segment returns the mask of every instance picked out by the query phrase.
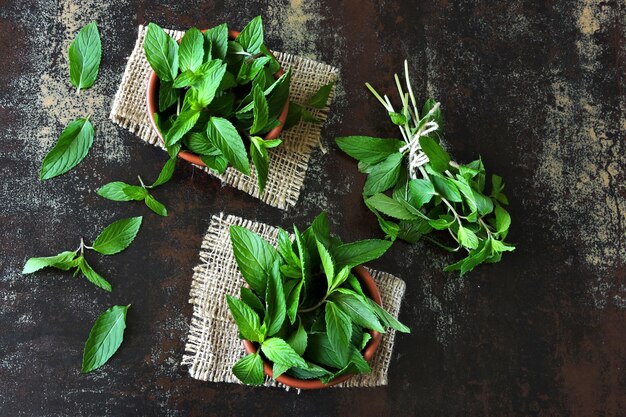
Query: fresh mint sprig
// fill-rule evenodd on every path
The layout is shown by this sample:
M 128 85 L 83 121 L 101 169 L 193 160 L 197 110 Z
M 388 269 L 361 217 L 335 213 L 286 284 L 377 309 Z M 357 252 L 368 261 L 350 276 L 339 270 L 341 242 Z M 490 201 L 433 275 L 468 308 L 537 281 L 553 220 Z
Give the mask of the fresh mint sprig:
M 74 278 L 80 271 L 87 280 L 98 287 L 110 292 L 112 288 L 110 283 L 96 272 L 93 269 L 87 262 L 84 255 L 85 249 L 90 249 L 105 255 L 112 255 L 122 251 L 128 247 L 136 237 L 142 222 L 142 217 L 133 217 L 135 218 L 122 219 L 114 222 L 108 226 L 100 233 L 91 246 L 87 246 L 82 237 L 79 246 L 75 251 L 64 251 L 57 255 L 46 257 L 38 257 L 28 259 L 23 269 L 22 274 L 28 274 L 33 273 L 47 267 L 51 267 L 65 271 L 75 268 L 73 274 Z
M 505 242 L 511 222 L 510 216 L 503 206 L 509 203 L 502 191 L 504 186 L 501 176 L 491 175 L 491 191 L 487 191 L 487 175 L 481 159 L 465 164 L 456 163 L 439 143 L 444 120 L 438 103 L 431 99 L 418 109 L 409 78 L 408 65 L 405 60 L 405 83 L 404 89 L 398 76 L 394 77 L 402 105 L 396 110 L 387 95 L 382 96 L 367 82 L 367 87 L 387 111 L 392 123 L 398 126 L 402 140 L 357 136 L 340 137 L 336 139 L 337 145 L 346 153 L 359 161 L 359 171 L 368 174 L 363 191 L 365 204 L 377 216 L 381 228 L 392 241 L 398 238 L 413 244 L 423 237 L 452 252 L 466 251 L 467 255 L 461 260 L 446 267 L 445 271 L 459 271 L 462 276 L 480 264 L 498 262 L 504 252 L 513 251 L 516 247 Z M 433 236 L 437 230 L 450 235 L 452 245 Z

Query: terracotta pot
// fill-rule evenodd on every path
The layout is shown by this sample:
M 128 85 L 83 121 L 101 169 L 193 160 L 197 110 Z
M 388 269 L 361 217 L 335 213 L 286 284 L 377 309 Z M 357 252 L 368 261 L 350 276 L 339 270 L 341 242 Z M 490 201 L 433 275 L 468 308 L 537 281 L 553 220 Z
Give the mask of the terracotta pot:
M 154 113 L 158 111 L 158 103 L 159 79 L 154 71 L 151 71 L 148 82 L 146 96 L 148 117 L 154 130 L 161 141 L 165 142 L 158 128 L 154 119 Z M 287 100 L 284 105 L 283 110 L 278 119 L 281 124 L 270 131 L 263 137 L 267 140 L 275 139 L 279 137 L 287 117 L 289 106 L 289 101 Z M 207 166 L 198 155 L 185 151 L 180 151 L 178 155 L 181 158 L 191 163 L 201 166 Z M 232 41 L 239 35 L 238 31 L 229 30 L 229 37 Z M 285 73 L 281 67 L 273 76 L 277 79 Z
M 274 380 L 287 386 L 300 389 L 318 389 L 325 388 L 342 383 L 353 377 L 355 374 L 348 374 L 340 376 L 332 380 L 325 384 L 318 379 L 303 380 L 284 374 Z M 370 273 L 362 266 L 356 266 L 352 271 L 360 283 L 365 294 L 378 304 L 382 306 L 382 302 L 380 293 Z M 370 361 L 379 345 L 382 335 L 378 331 L 370 330 L 371 338 L 362 353 L 366 361 Z M 258 348 L 253 342 L 247 340 L 243 340 L 244 347 L 248 353 L 256 353 Z M 268 361 L 264 360 L 264 371 L 267 376 L 273 377 L 272 366 Z

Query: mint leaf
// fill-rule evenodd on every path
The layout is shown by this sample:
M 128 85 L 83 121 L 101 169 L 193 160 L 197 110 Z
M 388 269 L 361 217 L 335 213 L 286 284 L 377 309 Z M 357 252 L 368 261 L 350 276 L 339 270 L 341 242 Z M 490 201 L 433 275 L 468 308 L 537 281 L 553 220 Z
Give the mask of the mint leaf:
M 366 200 L 366 204 L 383 213 L 391 217 L 402 220 L 414 220 L 419 217 L 408 210 L 406 206 L 382 193 L 380 193 L 372 196 Z
M 105 279 L 93 270 L 91 266 L 87 263 L 83 256 L 78 257 L 78 267 L 83 274 L 87 279 L 89 281 L 96 286 L 110 293 L 112 290 L 111 284 Z
M 237 325 L 242 337 L 253 342 L 262 342 L 264 339 L 264 335 L 261 330 L 260 319 L 257 313 L 249 306 L 242 301 L 231 296 L 226 296 L 228 305 L 234 320 Z
M 93 143 L 94 131 L 93 127 L 87 118 L 79 118 L 69 123 L 61 134 L 55 146 L 48 152 L 43 161 L 40 173 L 40 180 L 46 180 L 61 175 L 69 171 L 84 159 Z
M 342 362 L 347 362 L 350 351 L 349 348 L 351 346 L 350 342 L 352 335 L 352 325 L 350 317 L 342 311 L 331 301 L 327 301 L 325 308 L 325 319 L 328 337 L 332 347 Z
M 404 145 L 404 142 L 393 139 L 386 139 L 364 136 L 349 136 L 345 137 L 340 137 L 336 138 L 336 142 L 339 148 L 353 158 L 361 162 L 369 164 L 376 164 L 383 161 L 393 154 L 398 153 L 400 148 Z
M 171 81 L 161 81 L 159 87 L 159 111 L 163 112 L 177 102 L 179 98 L 179 91 L 174 85 Z
M 250 175 L 248 158 L 243 141 L 236 129 L 231 122 L 226 119 L 217 117 L 211 117 L 207 127 L 207 135 L 215 147 L 219 149 L 227 160 L 238 170 L 246 175 Z
M 259 236 L 243 227 L 235 226 L 230 226 L 230 237 L 233 249 L 233 252 L 241 273 L 243 277 L 253 290 L 258 294 L 266 295 L 266 284 L 269 276 L 272 272 L 273 265 L 277 260 L 279 255 L 271 245 Z
M 170 158 L 165 164 L 162 169 L 157 179 L 152 185 L 152 187 L 156 187 L 164 184 L 168 182 L 172 177 L 175 169 L 176 163 L 176 158 Z
M 126 316 L 129 306 L 120 306 L 116 305 L 108 309 L 97 319 L 92 328 L 86 342 L 83 354 L 82 373 L 88 373 L 98 368 L 108 361 L 111 357 L 119 348 L 123 340 Z
M 334 85 L 334 82 L 321 86 L 315 94 L 308 99 L 307 104 L 308 106 L 313 107 L 317 109 L 322 109 L 327 106 L 328 99 Z
M 282 112 L 286 101 L 288 100 L 292 70 L 290 67 L 284 74 L 269 87 L 265 90 L 265 94 L 268 98 L 269 120 L 277 119 Z
M 197 83 L 197 99 L 199 106 L 204 107 L 208 106 L 212 102 L 225 74 L 226 74 L 227 66 L 219 60 L 212 60 L 202 65 L 198 71 L 202 76 L 201 80 Z
M 253 291 L 246 287 L 240 287 L 240 297 L 242 301 L 250 307 L 256 312 L 260 314 L 264 314 L 265 308 L 258 297 L 254 293 Z
M 450 179 L 433 175 L 430 178 L 433 184 L 436 191 L 449 201 L 454 202 L 462 202 L 461 195 L 455 183 L 450 180 Z
M 287 310 L 287 315 L 289 319 L 292 325 L 295 321 L 299 304 L 301 291 L 304 283 L 304 279 L 300 279 L 287 294 L 286 302 Z
M 498 204 L 496 204 L 495 209 L 496 227 L 497 231 L 502 237 L 504 239 L 511 224 L 511 218 L 508 212 Z
M 179 66 L 178 55 L 178 44 L 164 30 L 154 23 L 149 23 L 143 46 L 146 59 L 161 81 L 174 81 L 178 73 Z
M 46 267 L 52 267 L 66 271 L 72 267 L 72 261 L 77 254 L 76 252 L 70 251 L 65 251 L 60 254 L 48 257 L 37 257 L 28 259 L 22 270 L 22 274 L 29 274 L 40 270 Z
M 247 355 L 239 360 L 233 367 L 232 370 L 235 376 L 243 383 L 249 385 L 262 385 L 265 379 L 263 361 L 261 357 L 258 353 L 253 353 Z
M 365 299 L 352 291 L 343 288 L 339 288 L 329 296 L 329 300 L 335 303 L 338 308 L 349 316 L 353 322 L 361 326 L 366 329 L 370 329 L 375 330 L 381 333 L 384 333 L 384 329 L 378 319 Z
M 346 364 L 337 354 L 332 345 L 326 333 L 312 333 L 314 334 L 309 334 L 307 347 L 305 355 L 308 359 L 316 363 L 334 368 L 342 369 Z
M 218 174 L 223 174 L 228 166 L 228 161 L 221 154 L 217 156 L 205 155 L 201 155 L 200 158 L 206 166 L 214 171 Z
M 252 126 L 250 129 L 250 134 L 255 134 L 262 130 L 267 124 L 269 112 L 268 108 L 268 104 L 263 92 L 259 86 L 255 85 L 252 90 L 253 96 L 254 108 L 253 106 L 254 121 Z
M 219 59 L 223 60 L 226 56 L 228 47 L 228 29 L 226 24 L 223 23 L 213 28 L 209 29 L 205 32 L 205 38 L 210 44 L 211 57 L 214 59 Z
M 183 111 L 175 120 L 172 126 L 168 131 L 164 138 L 165 146 L 170 147 L 176 144 L 188 132 L 192 129 L 197 122 L 200 116 L 200 111 L 192 108 Z
M 246 84 L 253 80 L 263 69 L 270 59 L 269 57 L 257 57 L 259 58 L 245 60 L 242 64 L 239 70 L 238 74 L 236 78 L 237 83 L 241 85 Z M 259 87 L 258 85 L 254 84 L 254 86 Z
M 257 16 L 249 22 L 239 34 L 235 41 L 241 45 L 245 51 L 252 55 L 259 53 L 264 41 L 263 29 L 261 16 Z
M 391 120 L 393 124 L 400 126 L 405 125 L 407 122 L 407 118 L 403 114 L 395 112 L 389 112 L 389 115 Z
M 325 273 L 327 281 L 327 289 L 330 290 L 332 286 L 335 275 L 335 267 L 333 259 L 330 253 L 320 241 L 316 239 L 316 244 L 318 249 L 324 273 Z
M 292 332 L 286 340 L 286 341 L 294 350 L 298 355 L 302 356 L 306 350 L 307 344 L 307 333 L 304 327 L 300 321 L 298 327 L 296 331 Z
M 479 244 L 479 240 L 475 233 L 471 230 L 465 227 L 460 226 L 458 232 L 457 236 L 460 244 L 464 247 L 471 249 L 476 249 Z
M 279 260 L 275 259 L 270 271 L 267 281 L 266 290 L 266 295 L 265 299 L 266 303 L 266 313 L 264 319 L 264 323 L 267 330 L 267 335 L 271 336 L 277 333 L 281 328 L 284 322 L 286 315 L 286 299 L 279 267 Z
M 161 216 L 167 216 L 168 214 L 166 207 L 161 203 L 155 199 L 152 195 L 148 194 L 147 194 L 144 201 L 147 206 L 155 213 Z
M 339 245 L 333 248 L 331 252 L 335 260 L 335 264 L 339 267 L 349 266 L 352 267 L 357 266 L 378 258 L 386 252 L 392 244 L 392 242 L 384 240 L 370 239 Z
M 306 368 L 306 363 L 302 357 L 296 353 L 294 349 L 286 342 L 280 338 L 274 337 L 275 338 L 270 338 L 264 341 L 261 346 L 261 351 L 266 355 L 268 359 L 274 363 L 290 367 L 301 367 Z
M 180 46 L 178 51 L 179 63 L 180 72 L 188 71 L 186 70 L 194 71 L 199 68 L 202 63 L 204 55 L 204 35 L 196 28 L 191 28 L 185 32 L 180 42 Z
M 127 184 L 123 182 L 115 181 L 104 185 L 97 190 L 97 194 L 110 200 L 117 201 L 124 201 L 143 200 L 147 194 L 146 190 L 141 187 Z
M 210 143 L 205 131 L 204 133 L 197 132 L 188 133 L 183 139 L 183 142 L 186 148 L 187 148 L 192 152 L 199 155 L 203 155 L 218 156 L 222 153 Z
M 77 87 L 78 91 L 91 87 L 94 83 L 97 77 L 99 70 L 101 58 L 101 42 L 97 26 L 95 22 L 91 22 L 83 27 L 70 45 L 68 54 L 69 58 L 70 74 L 70 80 L 73 86 Z
M 433 184 L 429 181 L 424 179 L 411 179 L 408 184 L 409 186 L 409 199 L 410 203 L 414 205 L 419 209 L 425 204 L 429 203 L 434 195 L 436 194 Z
M 259 187 L 259 193 L 263 193 L 264 188 L 266 183 L 269 171 L 269 155 L 263 143 L 262 144 L 263 139 L 253 136 L 249 139 L 251 140 L 250 149 L 250 153 L 257 175 L 257 179 Z
M 111 255 L 122 251 L 128 247 L 136 237 L 142 222 L 142 216 L 124 219 L 122 219 L 114 222 L 105 228 L 96 239 L 93 244 L 93 249 L 102 254 L 107 255 Z
M 368 298 L 366 299 L 370 306 L 373 311 L 379 319 L 384 326 L 393 328 L 395 330 L 405 333 L 411 333 L 410 329 L 408 327 L 401 323 L 394 317 L 379 305 L 371 299 Z
M 403 155 L 399 153 L 393 153 L 383 161 L 374 166 L 365 183 L 363 191 L 367 196 L 386 191 L 397 183 L 400 176 L 400 172 L 402 165 Z
M 421 136 L 419 140 L 420 146 L 429 159 L 431 167 L 437 172 L 444 172 L 449 168 L 450 158 L 449 154 L 432 138 L 427 136 Z

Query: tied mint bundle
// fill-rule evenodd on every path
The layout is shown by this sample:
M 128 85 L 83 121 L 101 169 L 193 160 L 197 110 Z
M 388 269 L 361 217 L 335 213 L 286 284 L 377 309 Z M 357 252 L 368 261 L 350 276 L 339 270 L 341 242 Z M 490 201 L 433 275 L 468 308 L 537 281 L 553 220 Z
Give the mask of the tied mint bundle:
M 501 177 L 492 174 L 489 190 L 487 186 L 487 175 L 482 160 L 478 159 L 467 164 L 455 163 L 440 144 L 440 137 L 443 126 L 443 119 L 439 104 L 432 99 L 428 100 L 419 111 L 408 75 L 408 66 L 405 60 L 405 92 L 397 74 L 395 80 L 402 105 L 397 111 L 386 94 L 383 98 L 369 83 L 365 84 L 387 111 L 391 120 L 400 130 L 402 139 L 385 139 L 363 136 L 340 137 L 336 139 L 339 148 L 358 161 L 359 170 L 368 175 L 363 192 L 366 206 L 377 216 L 381 228 L 391 240 L 400 239 L 413 244 L 423 237 L 451 252 L 467 251 L 467 255 L 462 259 L 446 267 L 445 271 L 459 271 L 463 275 L 482 263 L 500 262 L 503 252 L 512 251 L 516 248 L 505 241 L 512 219 L 503 206 L 508 204 L 508 199 L 503 193 L 504 184 Z M 446 241 L 440 239 L 447 234 L 451 238 Z

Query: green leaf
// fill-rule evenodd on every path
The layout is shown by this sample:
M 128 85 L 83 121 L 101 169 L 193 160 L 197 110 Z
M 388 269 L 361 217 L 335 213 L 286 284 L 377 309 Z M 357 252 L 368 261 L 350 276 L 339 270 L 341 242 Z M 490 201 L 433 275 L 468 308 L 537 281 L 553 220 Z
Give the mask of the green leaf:
M 250 153 L 257 175 L 257 179 L 259 187 L 259 193 L 263 193 L 264 188 L 266 183 L 269 171 L 269 155 L 266 149 L 263 145 L 257 142 L 264 140 L 254 136 L 251 138 Z
M 329 296 L 329 300 L 335 303 L 337 307 L 349 316 L 353 322 L 361 326 L 366 329 L 370 329 L 375 330 L 381 333 L 384 333 L 384 329 L 377 317 L 365 299 L 352 291 L 343 288 L 339 288 Z
M 202 74 L 197 74 L 190 70 L 186 70 L 177 76 L 172 86 L 177 89 L 191 86 L 195 84 L 202 79 Z
M 437 172 L 444 172 L 449 168 L 450 158 L 449 154 L 432 138 L 427 136 L 421 136 L 419 140 L 420 146 L 429 159 L 431 167 Z
M 219 87 L 226 73 L 227 66 L 219 60 L 212 60 L 202 65 L 198 71 L 202 76 L 201 80 L 197 83 L 197 97 L 198 105 L 202 108 L 207 106 L 212 102 Z
M 52 267 L 66 271 L 72 267 L 72 261 L 77 253 L 72 251 L 65 251 L 57 255 L 48 257 L 37 257 L 28 259 L 22 270 L 22 274 L 27 274 L 35 272 L 47 267 Z
M 118 349 L 123 341 L 126 317 L 129 306 L 122 306 L 116 305 L 107 310 L 95 321 L 85 345 L 83 354 L 82 373 L 88 373 L 98 368 L 108 361 L 111 357 Z
M 424 179 L 411 179 L 408 184 L 409 186 L 409 202 L 419 208 L 431 201 L 432 197 L 436 194 L 433 184 L 429 181 Z
M 298 249 L 299 258 L 301 266 L 302 276 L 306 286 L 311 276 L 311 254 L 308 250 L 304 238 L 295 225 L 294 226 L 294 230 L 296 245 Z
M 188 70 L 195 71 L 199 68 L 202 63 L 204 55 L 204 35 L 196 28 L 191 28 L 186 31 L 180 42 L 180 47 L 178 52 L 180 72 L 183 72 Z
M 474 192 L 470 185 L 468 184 L 466 178 L 461 177 L 457 180 L 451 180 L 456 186 L 463 196 L 466 203 L 468 207 L 470 212 L 474 212 L 477 211 L 477 202 L 475 197 Z
M 249 306 L 242 301 L 234 297 L 228 295 L 226 296 L 228 305 L 234 320 L 243 338 L 253 342 L 262 342 L 264 339 L 264 335 L 261 330 L 260 318 L 256 312 Z
M 242 301 L 250 307 L 256 312 L 260 314 L 264 314 L 265 308 L 263 304 L 257 296 L 253 291 L 246 287 L 240 287 L 240 297 Z
M 344 367 L 347 364 L 336 353 L 326 333 L 315 333 L 309 334 L 308 339 L 307 347 L 305 355 L 308 359 L 316 363 L 327 366 L 340 369 Z
M 266 312 L 264 320 L 265 327 L 267 328 L 267 335 L 270 336 L 275 335 L 281 328 L 284 322 L 286 315 L 286 299 L 279 267 L 280 266 L 279 259 L 275 259 L 270 271 L 267 281 L 265 302 L 266 300 Z
M 386 191 L 397 183 L 400 176 L 400 172 L 402 165 L 403 155 L 399 153 L 393 153 L 382 162 L 374 166 L 365 183 L 363 191 L 367 196 Z
M 297 330 L 290 334 L 286 341 L 294 350 L 298 355 L 302 356 L 306 350 L 307 344 L 307 333 L 303 325 L 299 321 Z
M 334 259 L 337 267 L 341 267 L 348 266 L 353 267 L 376 259 L 382 256 L 389 248 L 392 244 L 392 241 L 373 239 L 368 240 L 363 240 L 339 245 L 333 248 L 331 253 Z
M 433 175 L 430 177 L 436 191 L 449 201 L 454 202 L 462 202 L 461 195 L 456 185 L 450 179 Z
M 243 277 L 253 290 L 258 294 L 266 294 L 266 284 L 269 276 L 272 272 L 273 264 L 277 261 L 279 256 L 277 252 L 269 243 L 259 236 L 245 228 L 238 226 L 230 226 L 230 237 L 233 249 L 233 252 L 241 273 Z
M 168 213 L 166 207 L 161 203 L 155 199 L 152 195 L 148 194 L 147 194 L 145 198 L 145 204 L 155 213 L 161 216 L 165 217 Z
M 321 260 L 322 266 L 327 279 L 327 289 L 330 290 L 332 286 L 335 275 L 335 271 L 334 262 L 331 255 L 324 245 L 318 240 L 316 240 L 316 244 L 318 249 Z
M 259 53 L 264 42 L 264 38 L 262 20 L 261 16 L 257 16 L 248 23 L 240 33 L 236 39 L 236 40 L 243 48 L 247 52 L 253 55 Z
M 280 338 L 274 337 L 275 338 L 270 338 L 264 341 L 261 346 L 261 351 L 266 355 L 268 359 L 274 363 L 290 367 L 299 367 L 306 368 L 306 363 L 302 357 L 296 353 L 296 351 L 286 342 Z
M 334 82 L 321 86 L 317 92 L 312 96 L 311 96 L 307 102 L 307 105 L 318 109 L 322 109 L 327 106 L 329 96 L 334 86 Z
M 122 201 L 143 200 L 146 192 L 142 187 L 130 185 L 120 181 L 116 181 L 104 185 L 97 190 L 97 194 L 107 199 L 115 201 Z M 144 195 L 139 198 L 133 198 L 139 195 L 142 191 Z
M 407 118 L 403 114 L 395 112 L 389 112 L 389 115 L 393 124 L 400 126 L 405 125 L 407 122 Z
M 282 112 L 285 104 L 288 100 L 292 70 L 290 67 L 285 73 L 268 88 L 265 90 L 265 94 L 268 99 L 269 119 L 277 119 Z
M 498 204 L 495 207 L 496 229 L 499 234 L 504 238 L 505 238 L 508 230 L 511 224 L 511 218 L 508 212 Z
M 205 164 L 209 168 L 216 172 L 218 174 L 223 174 L 228 166 L 228 160 L 221 155 L 215 156 L 205 155 L 201 155 L 200 158 Z
M 177 102 L 179 98 L 179 89 L 175 88 L 171 81 L 161 81 L 159 88 L 159 111 L 163 112 Z
M 187 148 L 192 152 L 199 155 L 204 155 L 217 156 L 221 155 L 221 151 L 214 147 L 207 137 L 206 132 L 190 132 L 183 138 L 183 142 L 186 148 Z
M 254 121 L 250 131 L 251 134 L 255 134 L 263 129 L 267 125 L 268 121 L 269 112 L 268 108 L 268 104 L 263 92 L 259 86 L 255 85 L 252 90 L 254 103 L 253 111 L 254 117 Z
M 329 371 L 311 362 L 307 362 L 308 367 L 305 369 L 293 367 L 289 370 L 289 374 L 299 379 L 316 379 L 324 376 L 330 374 Z
M 325 308 L 325 319 L 328 337 L 332 347 L 341 360 L 343 362 L 347 362 L 350 351 L 349 348 L 351 346 L 350 342 L 352 335 L 352 326 L 350 317 L 336 306 L 333 302 L 327 301 Z
M 243 141 L 236 129 L 231 122 L 226 119 L 217 117 L 211 117 L 207 127 L 207 135 L 215 147 L 219 149 L 227 160 L 238 170 L 246 175 L 250 175 L 248 158 Z
M 287 314 L 291 323 L 292 325 L 295 321 L 299 304 L 301 291 L 304 283 L 304 279 L 300 279 L 297 284 L 295 284 L 293 288 L 287 295 L 286 303 L 287 307 Z
M 442 113 L 440 108 L 436 109 L 430 119 L 436 122 L 439 126 L 439 130 L 443 130 L 444 123 Z M 429 98 L 424 104 L 422 110 L 422 114 L 424 118 L 437 103 L 433 98 Z
M 40 180 L 46 180 L 61 175 L 71 170 L 84 159 L 93 143 L 94 131 L 93 127 L 88 118 L 79 118 L 69 123 L 63 131 L 54 147 L 48 152 L 43 161 L 40 172 Z
M 363 136 L 349 136 L 345 137 L 340 137 L 336 138 L 336 142 L 339 148 L 353 158 L 361 162 L 369 164 L 377 164 L 383 161 L 393 154 L 399 153 L 399 149 L 405 144 L 403 142 L 395 139 L 386 139 Z
M 70 79 L 73 86 L 77 87 L 78 91 L 91 87 L 94 83 L 97 77 L 99 70 L 101 58 L 101 42 L 98 29 L 95 22 L 91 22 L 83 27 L 71 44 L 69 48 L 69 53 Z
M 152 185 L 152 187 L 156 187 L 164 184 L 168 182 L 172 177 L 175 169 L 176 163 L 176 158 L 170 158 L 164 165 L 158 177 Z
M 368 298 L 366 299 L 370 306 L 373 311 L 379 319 L 382 324 L 386 327 L 390 327 L 398 331 L 405 333 L 409 333 L 411 332 L 409 328 L 400 322 L 388 312 L 375 302 L 371 299 Z
M 242 383 L 249 385 L 262 385 L 265 380 L 263 359 L 261 357 L 258 353 L 251 353 L 240 359 L 232 368 L 233 373 Z
M 178 73 L 179 64 L 178 59 L 178 44 L 164 30 L 154 23 L 149 23 L 143 46 L 146 59 L 161 81 L 174 81 Z
M 477 190 L 472 190 L 473 196 L 476 202 L 478 212 L 481 216 L 485 216 L 493 211 L 494 207 L 493 203 L 491 199 L 476 191 Z
M 97 273 L 91 267 L 81 255 L 78 259 L 78 267 L 83 274 L 87 279 L 89 281 L 96 286 L 110 293 L 112 290 L 111 284 L 105 279 Z
M 398 201 L 389 197 L 385 194 L 379 193 L 370 197 L 366 200 L 366 204 L 387 215 L 394 218 L 404 220 L 413 220 L 419 218 Z
M 269 62 L 270 58 L 268 57 L 260 57 L 252 59 L 248 59 L 243 62 L 240 68 L 236 78 L 237 84 L 241 85 L 246 84 L 253 80 L 263 69 L 265 65 Z M 255 83 L 254 86 L 261 88 Z
M 473 231 L 465 227 L 459 227 L 457 236 L 460 244 L 465 247 L 469 249 L 476 249 L 479 243 L 479 239 Z
M 211 47 L 211 57 L 214 59 L 219 59 L 223 60 L 226 56 L 228 47 L 228 29 L 226 24 L 223 23 L 213 28 L 209 29 L 205 32 L 205 36 L 206 40 L 210 43 Z
M 175 120 L 174 123 L 167 133 L 164 140 L 167 147 L 172 146 L 179 142 L 183 136 L 193 128 L 200 116 L 200 111 L 192 108 L 192 109 L 183 110 Z
M 107 255 L 111 255 L 122 251 L 128 247 L 136 237 L 142 222 L 142 216 L 130 218 L 122 219 L 114 222 L 105 228 L 96 239 L 93 244 L 93 249 L 102 254 Z

